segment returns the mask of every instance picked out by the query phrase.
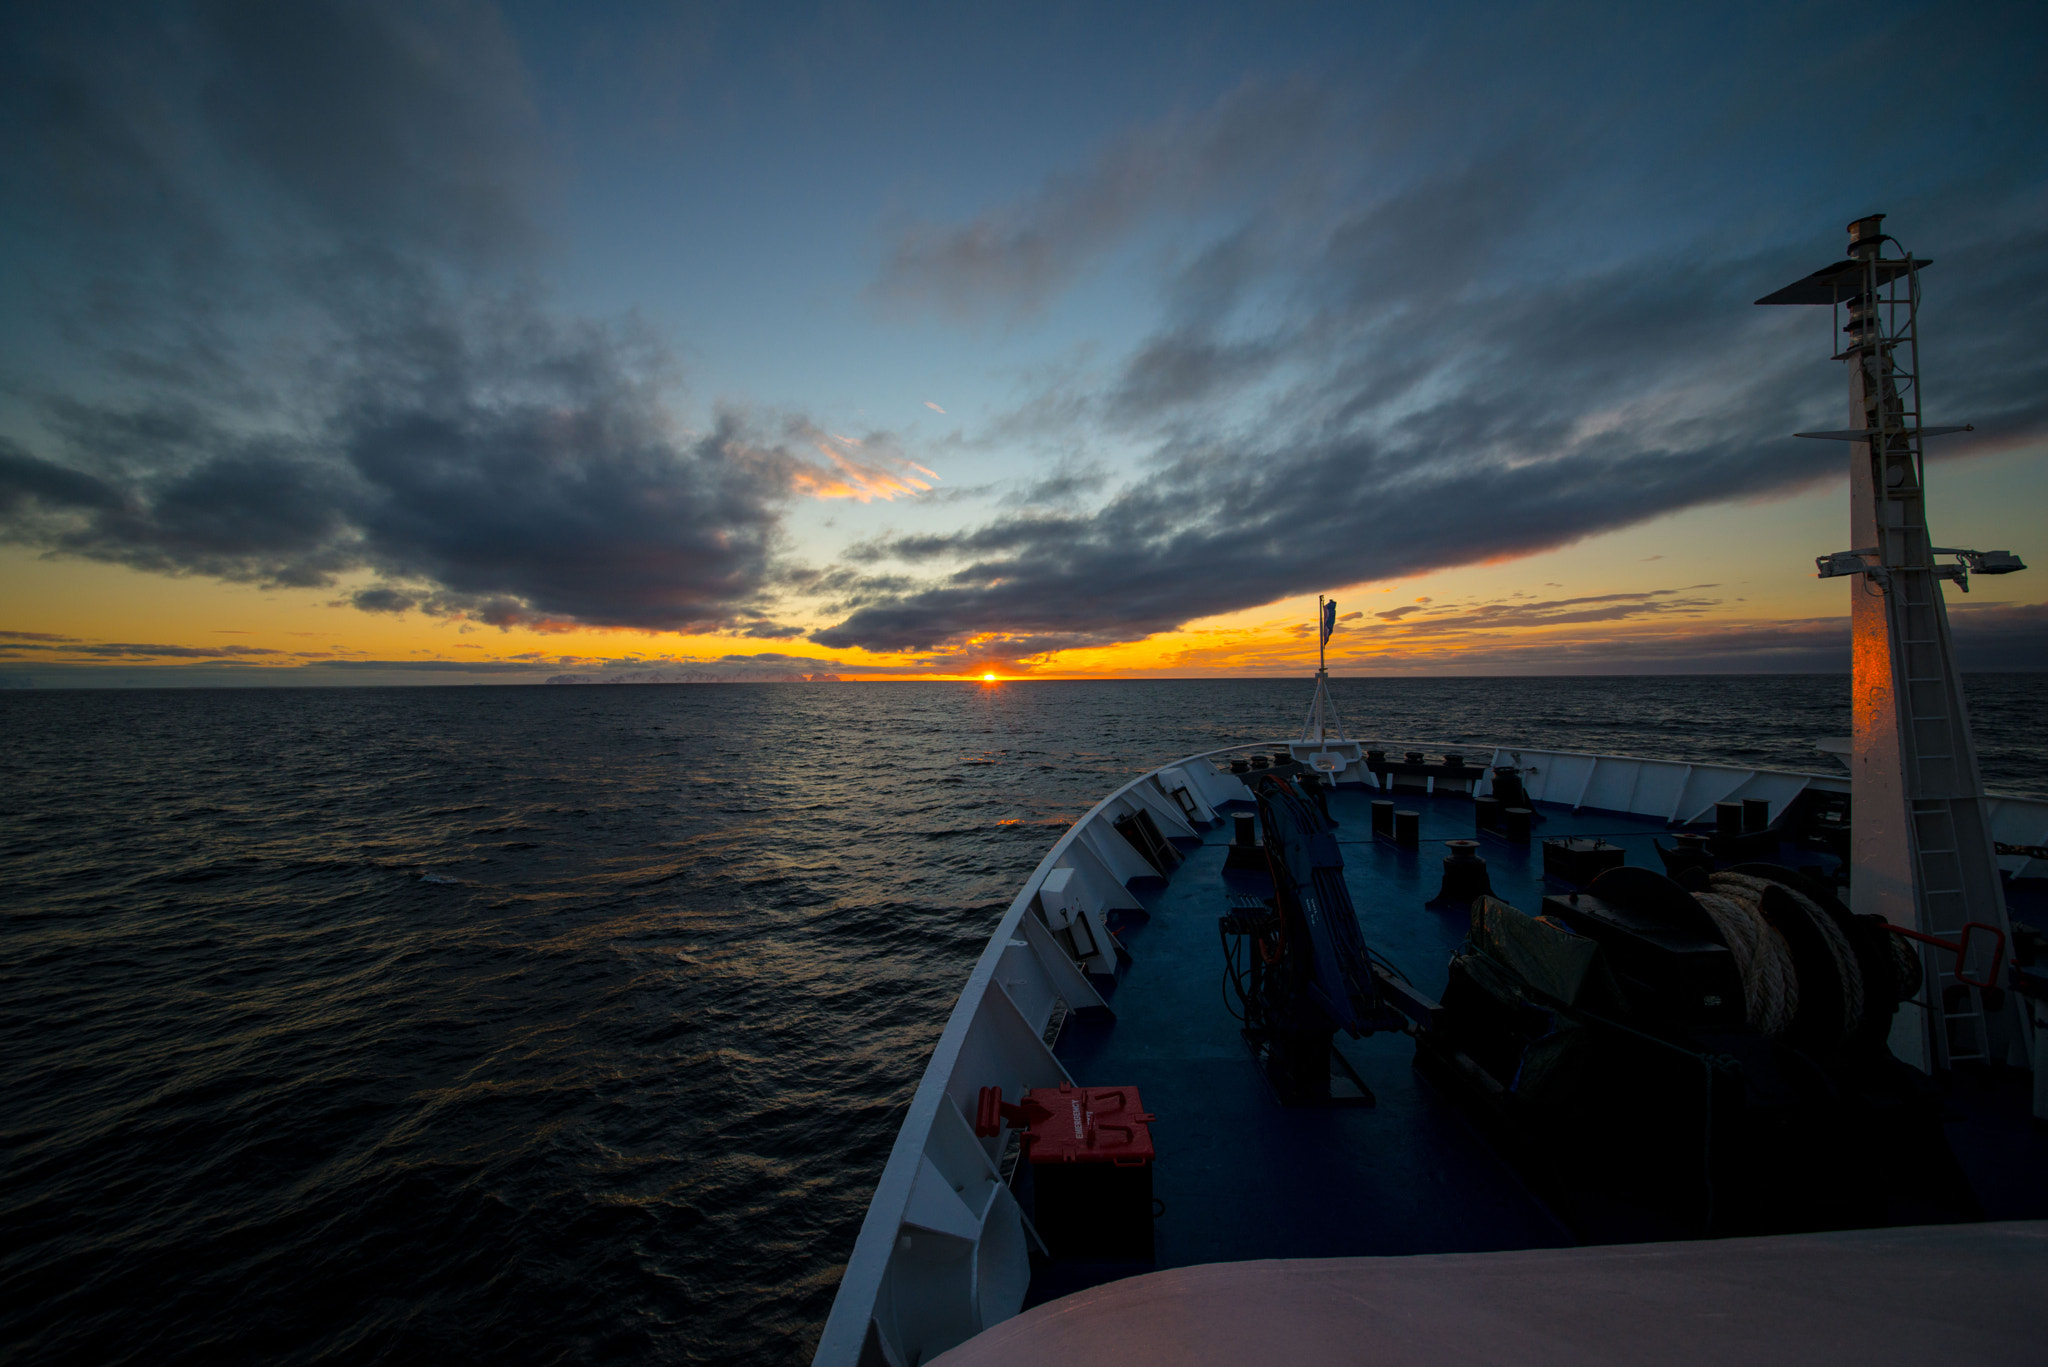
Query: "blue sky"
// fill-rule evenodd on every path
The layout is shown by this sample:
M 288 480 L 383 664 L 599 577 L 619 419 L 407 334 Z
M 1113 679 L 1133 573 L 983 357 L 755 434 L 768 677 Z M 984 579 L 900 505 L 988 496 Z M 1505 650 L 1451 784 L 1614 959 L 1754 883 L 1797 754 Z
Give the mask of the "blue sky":
M 1734 595 L 1722 587 L 1762 557 L 1796 568 L 1830 546 L 1760 544 L 1758 506 L 1836 497 L 1843 453 L 1788 433 L 1841 424 L 1842 388 L 1821 317 L 1748 302 L 1840 254 L 1845 222 L 1870 211 L 1936 263 L 1924 328 L 1934 406 L 1981 429 L 1942 448 L 1962 502 L 1936 506 L 1938 541 L 2037 525 L 2048 374 L 2033 322 L 2048 302 L 2048 45 L 2038 7 L 763 6 L 202 4 L 17 6 L 6 19 L 0 198 L 0 594 L 24 663 L 135 634 L 116 604 L 176 584 L 195 632 L 262 634 L 280 663 L 317 663 L 277 643 L 291 614 L 340 652 L 443 657 L 446 632 L 497 627 L 503 657 L 714 659 L 772 652 L 801 672 L 1210 668 L 1322 590 L 1423 600 L 1350 629 L 1359 665 L 1403 659 L 1398 632 L 1452 612 L 1434 574 L 1498 620 L 1509 600 L 1616 602 L 1605 651 L 1648 668 L 1712 665 L 1715 632 L 1825 616 L 1809 588 Z M 2041 595 L 2020 576 L 1992 585 L 2007 661 L 2048 660 Z M 1660 580 L 1628 536 L 1670 520 L 1673 545 L 1721 547 L 1687 584 Z M 1629 636 L 1676 599 L 1695 605 L 1697 649 Z M 1820 627 L 1781 667 L 1822 666 L 1841 646 Z M 1514 640 L 1487 636 L 1470 658 L 1512 672 Z M 1550 594 L 1546 557 L 1569 554 L 1574 580 Z M 1194 637 L 1240 629 L 1222 655 Z

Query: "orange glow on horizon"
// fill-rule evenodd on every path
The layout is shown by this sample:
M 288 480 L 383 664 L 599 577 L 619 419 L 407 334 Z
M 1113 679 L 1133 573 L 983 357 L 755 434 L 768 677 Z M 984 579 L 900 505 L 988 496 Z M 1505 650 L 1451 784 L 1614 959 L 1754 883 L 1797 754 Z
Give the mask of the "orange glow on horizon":
M 1031 635 L 983 629 L 924 653 L 823 647 L 810 638 L 834 609 L 796 595 L 768 605 L 746 631 L 666 632 L 506 614 L 503 622 L 355 609 L 352 595 L 378 582 L 366 571 L 314 589 L 167 577 L 111 564 L 0 546 L 0 669 L 12 680 L 66 687 L 98 669 L 163 671 L 121 683 L 240 680 L 282 683 L 541 683 L 559 675 L 691 679 L 977 682 L 988 689 L 1013 682 L 1212 677 L 1312 677 L 1317 659 L 1313 594 L 1201 619 L 1144 639 L 1034 654 Z M 1814 669 L 1819 647 L 1847 652 L 1848 615 L 1841 585 L 1815 579 L 1789 550 L 1838 534 L 1839 489 L 1825 489 L 1745 512 L 1734 527 L 1718 508 L 1690 512 L 1497 567 L 1491 562 L 1326 588 L 1344 608 L 1327 656 L 1333 676 L 1701 671 L 1728 667 Z M 2011 496 L 2012 487 L 2048 489 L 2047 465 L 2030 456 L 1967 462 L 1947 470 L 1956 503 L 1986 527 L 1991 544 L 2024 541 L 2027 500 Z M 1949 610 L 1982 619 L 2042 611 L 2040 590 L 2018 576 L 1982 582 L 1968 600 L 1949 595 Z M 818 450 L 810 467 L 822 484 L 844 483 L 859 498 L 850 476 L 873 469 L 906 485 L 926 469 L 900 457 L 866 460 L 835 436 L 849 471 Z M 769 619 L 789 634 L 760 634 Z

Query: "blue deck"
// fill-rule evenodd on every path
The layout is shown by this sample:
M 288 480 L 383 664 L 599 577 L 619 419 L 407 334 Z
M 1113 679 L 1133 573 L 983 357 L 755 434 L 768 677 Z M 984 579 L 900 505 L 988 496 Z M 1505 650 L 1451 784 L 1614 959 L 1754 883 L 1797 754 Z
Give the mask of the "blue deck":
M 1055 1049 L 1077 1081 L 1094 1085 L 1137 1085 L 1156 1122 L 1154 1190 L 1165 1206 L 1155 1225 L 1157 1268 L 1262 1258 L 1394 1255 L 1564 1246 L 1573 1234 L 1414 1067 L 1415 1044 L 1400 1033 L 1337 1042 L 1340 1050 L 1378 1098 L 1374 1107 L 1288 1108 L 1278 1103 L 1259 1074 L 1225 1002 L 1218 924 L 1229 891 L 1271 891 L 1261 876 L 1248 888 L 1223 869 L 1229 821 L 1210 828 L 1169 881 L 1141 881 L 1133 890 L 1148 914 L 1129 914 L 1118 931 L 1132 958 L 1110 997 L 1114 1023 L 1069 1022 Z M 1346 787 L 1331 796 L 1348 886 L 1366 940 L 1431 997 L 1442 994 L 1449 960 L 1466 935 L 1469 913 L 1425 906 L 1440 888 L 1446 840 L 1474 838 L 1474 809 L 1468 797 L 1398 793 L 1397 806 L 1420 812 L 1420 848 L 1404 849 L 1370 834 L 1371 791 Z M 2048 1134 L 2028 1120 L 2023 1081 L 1972 1076 L 1951 1082 L 1952 1142 L 1991 1218 L 2048 1218 Z M 1543 839 L 1598 835 L 1623 849 L 1630 866 L 1662 869 L 1652 843 L 1670 828 L 1655 818 L 1544 805 L 1526 846 L 1485 834 L 1480 847 L 1496 895 L 1529 912 L 1569 885 L 1543 878 Z M 1032 1287 L 1031 1304 L 1141 1267 L 1042 1268 Z M 1685 1231 L 1622 1226 L 1599 1238 L 1685 1237 Z M 1785 848 L 1783 863 L 1833 862 Z
M 1217 918 L 1226 908 L 1223 863 L 1228 823 L 1211 828 L 1169 882 L 1134 888 L 1149 914 L 1119 932 L 1133 958 L 1112 996 L 1116 1022 L 1098 1027 L 1070 1024 L 1057 1051 L 1078 1081 L 1137 1085 L 1155 1115 L 1155 1191 L 1166 1207 L 1156 1226 L 1158 1267 L 1261 1258 L 1387 1255 L 1562 1246 L 1574 1240 L 1458 1112 L 1413 1070 L 1413 1041 L 1396 1033 L 1338 1042 L 1342 1053 L 1377 1095 L 1375 1107 L 1288 1108 L 1277 1104 L 1259 1075 L 1225 1003 Z M 1397 805 L 1421 813 L 1419 850 L 1371 838 L 1368 803 L 1380 794 L 1346 787 L 1331 799 L 1350 893 L 1367 941 L 1432 996 L 1441 994 L 1449 958 L 1467 934 L 1468 912 L 1425 907 L 1439 889 L 1446 839 L 1473 839 L 1474 808 L 1469 798 L 1401 793 Z M 1542 838 L 1599 834 L 1625 850 L 1629 864 L 1661 868 L 1650 842 L 1668 828 L 1651 818 L 1549 808 L 1527 846 L 1486 835 L 1481 848 L 1496 895 L 1533 912 L 1546 892 L 1567 889 L 1542 877 Z

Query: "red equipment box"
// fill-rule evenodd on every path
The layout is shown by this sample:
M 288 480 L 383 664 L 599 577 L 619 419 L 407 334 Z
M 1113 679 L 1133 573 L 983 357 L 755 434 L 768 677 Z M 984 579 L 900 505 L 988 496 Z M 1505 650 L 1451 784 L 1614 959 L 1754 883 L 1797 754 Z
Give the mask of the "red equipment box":
M 1145 1112 L 1136 1086 L 1087 1087 L 1062 1086 L 1027 1090 L 1021 1107 L 1003 1104 L 997 1088 L 982 1089 L 976 1130 L 993 1135 L 997 1116 L 1028 1126 L 1023 1136 L 1030 1192 L 1019 1190 L 1038 1232 L 1054 1259 L 1150 1262 L 1154 1259 L 1152 1173 L 1155 1151 L 1148 1127 L 1157 1117 Z
M 1027 1134 L 1028 1154 L 1031 1163 L 1109 1163 L 1127 1167 L 1150 1163 L 1155 1155 L 1148 1124 L 1157 1117 L 1144 1113 L 1136 1086 L 1083 1088 L 1064 1083 L 1056 1088 L 1038 1088 L 1027 1091 L 1024 1106 L 1046 1111 L 1046 1119 L 1033 1121 Z

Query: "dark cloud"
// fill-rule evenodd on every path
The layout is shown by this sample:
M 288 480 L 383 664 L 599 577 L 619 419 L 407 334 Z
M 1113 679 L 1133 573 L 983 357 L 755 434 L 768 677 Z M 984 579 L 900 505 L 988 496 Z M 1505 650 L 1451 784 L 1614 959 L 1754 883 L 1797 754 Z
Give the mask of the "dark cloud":
M 1949 608 L 1952 632 L 1960 668 L 1974 671 L 2048 671 L 2048 601 L 2030 604 L 1951 602 Z
M 1830 99 L 1945 56 L 1941 77 L 1919 87 L 1922 146 L 1965 145 L 1959 127 L 1994 88 L 2038 115 L 2041 103 L 2020 60 L 1962 74 L 2004 21 L 1986 19 L 1932 35 L 1902 16 L 1871 17 L 1859 59 L 1776 46 L 1835 19 L 1805 14 L 1759 24 L 1787 80 L 1766 82 L 1729 56 L 1679 80 L 1696 100 L 1675 104 L 1644 77 L 1642 61 L 1602 68 L 1629 34 L 1593 34 L 1579 55 L 1565 33 L 1542 35 L 1563 66 L 1538 71 L 1506 50 L 1535 36 L 1514 20 L 1472 50 L 1422 50 L 1360 98 L 1248 88 L 1202 114 L 1177 116 L 1116 140 L 1091 163 L 949 231 L 927 225 L 902 236 L 874 288 L 951 312 L 1029 310 L 1118 252 L 1150 252 L 1162 290 L 1160 327 L 1107 372 L 1061 374 L 1000 426 L 1082 446 L 1108 432 L 1149 454 L 1139 471 L 1091 506 L 1028 506 L 959 531 L 896 536 L 861 548 L 868 566 L 893 560 L 922 576 L 918 587 L 860 604 L 811 638 L 826 646 L 959 651 L 985 639 L 1127 641 L 1292 595 L 1540 551 L 1685 508 L 1783 493 L 1843 471 L 1845 448 L 1790 439 L 1793 430 L 1840 426 L 1845 397 L 1821 312 L 1754 308 L 1750 301 L 1841 253 L 1840 222 L 1876 206 L 1938 266 L 1927 278 L 1925 338 L 1938 409 L 1981 430 L 1941 455 L 1964 455 L 2048 433 L 2048 362 L 2027 329 L 2048 300 L 2047 154 L 2011 137 L 1971 143 L 1968 157 L 1922 160 L 1910 176 L 1830 113 Z M 1753 170 L 1789 154 L 1829 167 L 1825 194 L 1809 191 L 1796 222 L 1766 198 L 1780 183 Z M 1602 119 L 1638 96 L 1655 117 Z M 1576 615 L 1676 610 L 1583 604 Z M 1788 547 L 1787 573 L 1812 551 Z
M 665 349 L 631 322 L 600 324 L 559 317 L 531 281 L 549 174 L 519 57 L 489 6 L 222 2 L 148 7 L 14 6 L 2 22 L 0 182 L 20 212 L 18 252 L 38 269 L 43 312 L 7 329 L 17 355 L 46 340 L 50 362 L 14 380 L 40 435 L 0 442 L 0 538 L 146 570 L 307 587 L 368 570 L 380 581 L 351 600 L 365 611 L 463 613 L 493 624 L 567 623 L 788 635 L 760 612 L 784 502 L 793 488 L 873 474 L 849 461 L 824 470 L 785 434 L 758 435 L 738 414 L 687 440 L 673 428 L 664 401 L 677 373 Z
M 202 647 L 167 644 L 123 643 L 75 643 L 73 638 L 44 636 L 28 633 L 0 633 L 14 639 L 9 644 L 0 644 L 0 649 L 48 651 L 70 657 L 118 659 L 141 659 L 156 658 L 224 661 L 234 659 L 288 656 L 296 653 L 268 648 L 237 645 Z M 40 642 L 74 642 L 65 644 L 44 644 Z
M 1550 627 L 1624 621 L 1649 617 L 1696 616 L 1718 605 L 1721 600 L 1681 597 L 1685 590 L 1656 590 L 1636 593 L 1620 593 L 1551 600 L 1518 599 L 1461 606 L 1432 607 L 1418 602 L 1373 614 L 1375 618 L 1396 628 L 1390 635 L 1398 639 L 1510 628 Z M 1384 639 L 1389 633 L 1383 632 L 1367 639 Z
M 534 664 L 497 661 L 435 659 L 428 660 L 329 660 L 303 666 L 307 670 L 338 670 L 347 673 L 358 673 L 384 671 L 427 673 L 450 673 L 521 676 L 534 674 L 540 666 Z
M 851 665 L 826 658 L 765 651 L 748 654 L 742 653 L 728 654 L 715 664 L 723 666 L 798 673 L 839 672 L 849 674 L 895 674 L 907 671 L 885 666 Z M 698 667 L 711 667 L 707 662 Z
M 1478 629 L 1426 665 L 1439 672 L 1586 674 L 1804 672 L 1846 674 L 1850 667 L 1850 628 L 1846 617 L 1760 621 L 1668 623 L 1650 616 L 1615 631 L 1547 634 L 1536 637 L 1491 636 Z M 1968 672 L 2028 672 L 2048 669 L 2048 604 L 1963 604 L 1950 607 L 1959 667 Z M 1361 663 L 1396 673 L 1416 670 L 1416 656 L 1391 656 L 1385 665 L 1367 655 Z M 1354 666 L 1333 662 L 1333 670 L 1351 673 Z
M 1033 508 L 1076 504 L 1086 496 L 1097 493 L 1108 484 L 1108 472 L 1099 468 L 1061 470 L 1006 493 L 1002 501 L 1008 505 Z
M 937 585 L 860 609 L 813 638 L 828 646 L 929 649 L 983 631 L 1128 640 L 1222 611 L 1255 607 L 1290 594 L 1554 547 L 1608 528 L 1692 504 L 1814 480 L 1831 467 L 1789 439 L 1669 431 L 1579 436 L 1560 396 L 1535 396 L 1523 407 L 1462 394 L 1378 432 L 1363 430 L 1286 447 L 1227 451 L 1175 442 L 1164 465 L 1090 514 L 1005 520 L 950 536 L 900 537 L 887 550 L 912 564 L 948 558 L 964 562 Z M 1789 416 L 1797 407 L 1767 382 L 1732 388 L 1739 402 Z
M 1196 211 L 1220 195 L 1238 195 L 1247 179 L 1266 182 L 1277 167 L 1296 167 L 1300 157 L 1274 155 L 1327 131 L 1328 90 L 1315 82 L 1248 83 L 1205 112 L 1177 115 L 1115 136 L 1085 171 L 1051 177 L 1036 193 L 960 225 L 908 224 L 899 229 L 869 295 L 884 304 L 929 306 L 966 319 L 991 310 L 1027 314 L 1037 310 L 1123 241 L 1136 226 L 1164 211 Z
M 546 678 L 549 684 L 671 684 L 741 682 L 836 682 L 847 676 L 905 673 L 900 669 L 846 664 L 828 659 L 759 651 L 752 654 L 729 654 L 717 660 L 610 661 L 602 664 L 598 673 L 563 673 Z
M 803 628 L 778 623 L 771 620 L 760 620 L 731 628 L 731 634 L 752 639 L 788 639 L 803 635 Z
M 1209 402 L 1258 385 L 1272 369 L 1286 359 L 1289 348 L 1284 340 L 1263 338 L 1227 342 L 1194 330 L 1178 330 L 1149 339 L 1127 362 L 1114 390 L 1106 397 L 1107 416 L 1119 422 L 1141 421 L 1197 401 Z
M 403 613 L 412 609 L 418 605 L 418 600 L 412 595 L 384 585 L 355 592 L 349 599 L 350 604 L 359 610 L 369 612 Z
M 273 4 L 239 0 L 205 5 L 196 10 L 213 44 L 214 65 L 199 94 L 205 127 L 314 224 L 364 242 L 398 242 L 437 247 L 458 258 L 514 257 L 530 243 L 528 187 L 547 170 L 535 152 L 541 141 L 519 55 L 491 5 Z

